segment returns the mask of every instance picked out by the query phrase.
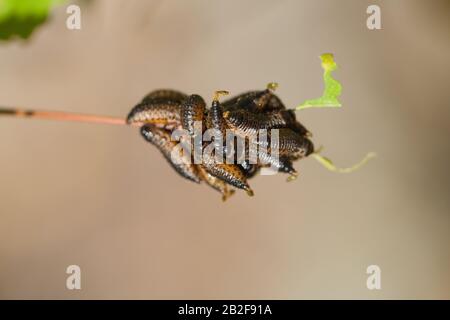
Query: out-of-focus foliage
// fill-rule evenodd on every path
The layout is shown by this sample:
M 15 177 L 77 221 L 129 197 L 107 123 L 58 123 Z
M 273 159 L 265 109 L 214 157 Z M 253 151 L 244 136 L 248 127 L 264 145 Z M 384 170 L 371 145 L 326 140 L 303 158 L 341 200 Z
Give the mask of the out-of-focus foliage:
M 338 99 L 341 93 L 342 89 L 342 85 L 336 80 L 332 77 L 331 73 L 337 69 L 337 65 L 334 59 L 333 54 L 329 53 L 325 53 L 320 56 L 322 63 L 322 67 L 324 70 L 323 78 L 324 82 L 324 91 L 322 96 L 315 99 L 307 100 L 297 107 L 296 109 L 299 110 L 313 107 L 317 108 L 334 107 L 340 107 L 342 106 Z
M 63 0 L 0 0 L 0 39 L 4 40 L 13 37 L 18 36 L 24 39 L 28 38 L 36 27 L 46 21 L 52 7 L 56 4 L 63 2 Z
M 322 62 L 324 87 L 323 93 L 321 97 L 314 99 L 307 100 L 295 108 L 296 110 L 300 110 L 308 108 L 338 108 L 342 106 L 338 98 L 341 94 L 342 90 L 342 86 L 339 81 L 338 81 L 332 77 L 332 72 L 336 70 L 337 66 L 332 53 L 326 53 L 319 56 Z M 322 148 L 320 148 L 310 155 L 327 169 L 332 172 L 345 173 L 350 173 L 362 167 L 371 159 L 377 155 L 373 152 L 370 152 L 359 162 L 350 167 L 344 168 L 337 167 L 329 158 L 319 154 Z

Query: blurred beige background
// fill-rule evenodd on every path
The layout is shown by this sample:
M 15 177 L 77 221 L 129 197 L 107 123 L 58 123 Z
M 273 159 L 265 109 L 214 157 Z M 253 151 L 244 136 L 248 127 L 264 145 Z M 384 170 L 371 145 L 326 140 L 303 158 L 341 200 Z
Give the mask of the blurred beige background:
M 446 1 L 349 1 L 203 1 L 140 1 L 101 0 L 81 3 L 82 31 L 70 31 L 65 28 L 66 4 L 55 9 L 51 21 L 37 30 L 29 41 L 0 42 L 0 104 L 122 116 L 146 93 L 155 88 L 168 87 L 202 95 L 209 100 L 215 89 L 227 89 L 234 93 L 261 88 L 269 81 L 280 82 L 279 95 L 290 108 L 308 98 L 319 97 L 322 87 L 319 54 L 332 51 L 340 67 L 335 75 L 343 84 L 343 110 L 304 110 L 297 115 L 314 134 L 314 139 L 336 163 L 344 167 L 358 160 L 368 151 L 376 151 L 379 156 L 360 171 L 345 176 L 328 172 L 310 158 L 296 163 L 302 178 L 287 185 L 284 176 L 261 176 L 251 181 L 256 197 L 250 198 L 241 192 L 222 204 L 219 194 L 204 185 L 196 185 L 178 177 L 155 148 L 145 143 L 136 130 L 128 127 L 0 118 L 0 298 L 56 298 L 60 299 L 117 298 L 157 299 L 166 298 L 268 298 L 272 299 L 337 298 L 426 298 L 450 299 L 450 183 L 449 154 L 450 113 L 449 98 L 450 4 Z M 372 32 L 366 28 L 366 6 L 375 3 L 382 7 L 382 30 Z M 82 270 L 82 291 L 70 291 L 65 288 L 67 265 L 78 264 Z M 373 263 L 382 269 L 382 291 L 366 289 L 366 268 Z

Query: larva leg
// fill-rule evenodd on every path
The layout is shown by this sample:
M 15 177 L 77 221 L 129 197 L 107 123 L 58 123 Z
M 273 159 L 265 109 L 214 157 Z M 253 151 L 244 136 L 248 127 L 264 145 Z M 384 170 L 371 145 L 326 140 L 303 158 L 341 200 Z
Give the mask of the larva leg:
M 153 125 L 143 125 L 141 128 L 141 134 L 146 140 L 156 146 L 175 170 L 183 177 L 194 182 L 198 183 L 201 181 L 196 166 L 192 162 L 190 156 L 179 153 L 183 151 L 178 141 L 171 141 L 171 135 L 169 131 L 158 128 Z M 176 152 L 172 152 L 176 147 L 180 149 Z

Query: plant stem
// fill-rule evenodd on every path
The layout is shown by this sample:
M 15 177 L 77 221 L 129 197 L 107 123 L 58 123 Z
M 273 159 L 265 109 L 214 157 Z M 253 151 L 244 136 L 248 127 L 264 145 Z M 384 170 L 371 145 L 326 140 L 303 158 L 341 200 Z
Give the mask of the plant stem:
M 53 111 L 31 110 L 25 110 L 17 108 L 8 108 L 0 107 L 0 116 L 8 116 L 22 118 L 29 118 L 44 119 L 60 121 L 71 121 L 75 122 L 96 123 L 108 124 L 117 125 L 129 125 L 124 118 L 97 115 L 83 114 L 67 112 Z

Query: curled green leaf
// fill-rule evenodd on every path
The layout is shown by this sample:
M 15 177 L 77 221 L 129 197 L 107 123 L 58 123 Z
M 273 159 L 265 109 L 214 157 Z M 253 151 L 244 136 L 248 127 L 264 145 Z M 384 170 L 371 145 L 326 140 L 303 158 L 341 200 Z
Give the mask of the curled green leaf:
M 340 173 L 350 173 L 356 170 L 357 170 L 367 163 L 368 161 L 376 156 L 376 153 L 372 152 L 370 152 L 360 161 L 351 167 L 343 168 L 336 167 L 332 161 L 328 158 L 324 156 L 323 156 L 316 152 L 310 155 L 327 169 L 330 171 Z
M 307 100 L 298 106 L 297 105 L 296 110 L 300 110 L 313 107 L 317 108 L 336 107 L 340 107 L 342 106 L 338 99 L 341 94 L 342 89 L 342 85 L 336 80 L 331 75 L 333 71 L 337 69 L 337 65 L 334 59 L 333 54 L 329 53 L 325 53 L 320 56 L 322 63 L 322 67 L 324 70 L 323 78 L 324 82 L 324 91 L 321 97 L 314 99 Z

